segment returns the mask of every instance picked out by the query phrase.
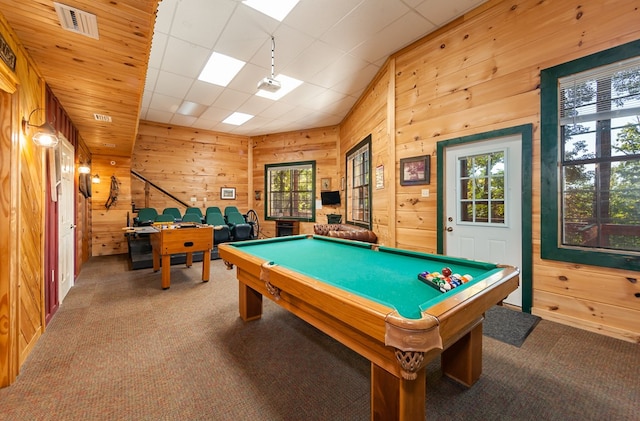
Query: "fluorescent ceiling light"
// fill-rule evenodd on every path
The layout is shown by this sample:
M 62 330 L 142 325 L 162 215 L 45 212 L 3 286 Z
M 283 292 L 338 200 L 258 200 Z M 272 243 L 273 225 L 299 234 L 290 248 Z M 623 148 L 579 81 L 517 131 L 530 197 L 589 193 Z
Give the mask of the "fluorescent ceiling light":
M 281 88 L 275 92 L 271 92 L 263 90 L 259 90 L 256 94 L 258 96 L 263 97 L 268 99 L 277 100 L 281 98 L 300 86 L 303 82 L 299 80 L 280 74 L 274 78 L 281 83 Z
M 246 64 L 243 61 L 215 52 L 211 56 L 198 78 L 199 80 L 221 86 L 226 87 L 242 68 Z
M 224 120 L 223 119 L 223 123 L 235 125 L 241 125 L 248 121 L 249 120 L 255 116 L 252 115 L 239 112 L 235 112 L 229 116 Z
M 271 0 L 267 1 L 263 0 L 243 0 L 244 4 L 256 10 L 281 22 L 297 4 L 299 0 Z
M 180 114 L 188 116 L 198 117 L 208 108 L 204 105 L 188 101 L 184 101 L 180 106 L 176 112 Z

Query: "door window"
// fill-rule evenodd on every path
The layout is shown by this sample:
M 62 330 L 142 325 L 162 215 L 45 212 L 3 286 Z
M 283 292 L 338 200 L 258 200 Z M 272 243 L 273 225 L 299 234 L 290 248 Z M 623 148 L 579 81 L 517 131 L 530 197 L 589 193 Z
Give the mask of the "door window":
M 497 151 L 489 153 L 462 157 L 458 158 L 458 181 L 459 185 L 458 210 L 458 224 L 505 224 L 506 219 L 505 192 L 505 151 Z

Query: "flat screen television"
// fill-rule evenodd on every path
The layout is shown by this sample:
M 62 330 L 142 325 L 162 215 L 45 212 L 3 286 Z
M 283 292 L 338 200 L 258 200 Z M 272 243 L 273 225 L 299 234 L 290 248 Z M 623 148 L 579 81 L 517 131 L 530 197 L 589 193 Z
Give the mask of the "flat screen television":
M 321 194 L 321 201 L 322 205 L 338 205 L 341 203 L 340 200 L 340 195 L 339 191 L 322 191 Z

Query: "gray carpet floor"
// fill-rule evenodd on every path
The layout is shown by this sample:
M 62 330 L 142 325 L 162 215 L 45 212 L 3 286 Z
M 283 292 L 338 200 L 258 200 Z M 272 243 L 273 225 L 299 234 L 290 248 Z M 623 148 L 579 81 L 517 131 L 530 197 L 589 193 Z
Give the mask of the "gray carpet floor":
M 15 384 L 0 390 L 0 420 L 369 420 L 369 362 L 266 299 L 263 319 L 245 324 L 238 317 L 235 271 L 227 271 L 220 260 L 211 262 L 211 281 L 202 284 L 200 262 L 189 268 L 172 266 L 172 286 L 165 292 L 160 287 L 160 274 L 147 270 L 129 271 L 124 256 L 93 258 L 85 265 L 76 283 L 23 366 Z M 542 320 L 519 348 L 488 337 L 484 337 L 483 374 L 477 384 L 468 389 L 442 377 L 438 359 L 427 366 L 427 418 L 441 420 L 638 420 L 640 389 L 640 346 Z

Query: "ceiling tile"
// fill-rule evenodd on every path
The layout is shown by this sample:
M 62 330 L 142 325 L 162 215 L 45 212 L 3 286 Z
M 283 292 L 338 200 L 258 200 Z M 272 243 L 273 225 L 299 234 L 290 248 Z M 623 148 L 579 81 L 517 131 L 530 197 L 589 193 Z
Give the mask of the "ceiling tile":
M 411 11 L 382 29 L 374 37 L 367 40 L 351 50 L 351 54 L 370 62 L 375 62 L 379 60 L 384 60 L 392 53 L 397 51 L 422 37 L 425 30 L 430 31 L 435 30 L 435 25 L 416 12 Z
M 444 25 L 464 13 L 485 2 L 487 0 L 464 0 L 448 1 L 444 2 L 439 0 L 425 0 L 423 3 L 416 7 L 416 10 L 420 12 L 424 17 L 438 26 Z
M 187 77 L 192 79 L 197 78 L 200 74 L 210 56 L 210 50 L 189 42 L 184 41 L 175 37 L 170 37 L 167 43 L 162 63 L 162 70 Z
M 186 1 L 180 1 L 177 6 L 171 27 L 171 35 L 186 41 L 208 48 L 212 48 L 220 35 L 225 28 L 228 20 L 237 6 L 237 2 L 230 0 L 190 0 Z
M 194 80 L 190 78 L 165 71 L 160 71 L 158 75 L 155 91 L 159 93 L 179 98 L 183 98 L 190 88 Z

